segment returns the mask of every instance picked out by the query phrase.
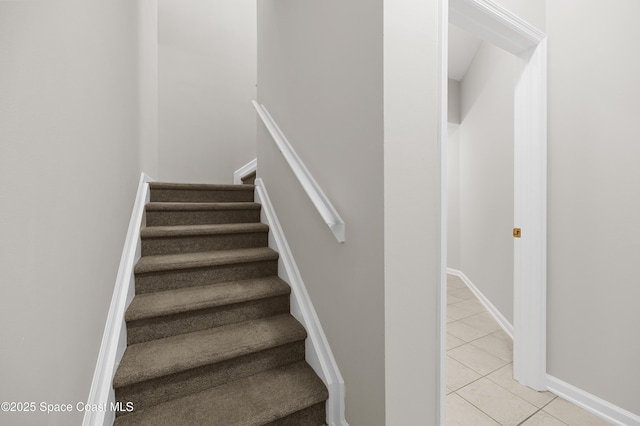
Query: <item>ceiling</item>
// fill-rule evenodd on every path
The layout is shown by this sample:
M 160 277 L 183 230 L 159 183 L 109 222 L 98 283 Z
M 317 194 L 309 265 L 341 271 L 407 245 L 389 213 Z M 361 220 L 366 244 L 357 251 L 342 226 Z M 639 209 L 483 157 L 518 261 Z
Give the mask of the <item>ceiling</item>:
M 461 81 L 463 78 L 469 66 L 479 47 L 481 40 L 461 29 L 449 23 L 449 49 L 448 72 L 448 77 L 454 80 Z

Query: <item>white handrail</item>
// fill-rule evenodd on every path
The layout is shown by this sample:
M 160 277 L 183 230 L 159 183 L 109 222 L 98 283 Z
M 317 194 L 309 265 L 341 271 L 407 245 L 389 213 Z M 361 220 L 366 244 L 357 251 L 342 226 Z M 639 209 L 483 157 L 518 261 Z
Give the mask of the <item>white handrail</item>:
M 337 211 L 308 170 L 283 133 L 263 105 L 258 104 L 256 101 L 252 101 L 253 106 L 281 152 L 298 180 L 321 216 L 332 232 L 339 243 L 345 243 L 345 224 Z

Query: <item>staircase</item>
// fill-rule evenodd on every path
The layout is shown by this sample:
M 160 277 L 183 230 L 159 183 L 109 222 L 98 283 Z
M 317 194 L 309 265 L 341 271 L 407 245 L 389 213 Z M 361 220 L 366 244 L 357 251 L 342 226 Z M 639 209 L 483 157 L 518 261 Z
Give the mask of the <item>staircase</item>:
M 135 268 L 135 296 L 126 313 L 127 347 L 113 380 L 116 399 L 126 409 L 117 413 L 114 425 L 124 425 L 317 426 L 325 425 L 325 405 L 328 395 L 326 387 L 305 361 L 305 329 L 289 313 L 290 287 L 278 277 L 278 253 L 268 248 L 268 226 L 260 223 L 260 205 L 254 202 L 254 185 L 219 185 L 151 183 L 151 200 L 145 209 L 146 225 L 141 230 L 142 256 Z M 132 403 L 133 411 L 126 411 L 127 403 Z

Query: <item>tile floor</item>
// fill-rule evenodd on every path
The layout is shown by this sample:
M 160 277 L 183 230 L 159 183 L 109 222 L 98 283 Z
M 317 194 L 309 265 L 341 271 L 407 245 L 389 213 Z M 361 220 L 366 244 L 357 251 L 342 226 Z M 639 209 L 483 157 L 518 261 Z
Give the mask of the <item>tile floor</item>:
M 606 426 L 610 423 L 548 392 L 537 392 L 521 385 L 512 379 L 513 348 L 511 340 L 459 277 L 448 275 L 447 376 L 446 426 Z

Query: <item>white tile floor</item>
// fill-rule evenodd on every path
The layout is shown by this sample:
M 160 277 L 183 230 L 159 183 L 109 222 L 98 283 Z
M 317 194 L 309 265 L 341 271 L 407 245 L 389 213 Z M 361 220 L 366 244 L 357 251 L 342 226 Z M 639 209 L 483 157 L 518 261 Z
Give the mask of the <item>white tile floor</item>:
M 446 426 L 606 426 L 610 423 L 548 392 L 537 392 L 521 385 L 512 379 L 513 348 L 511 340 L 458 277 L 448 275 L 447 371 Z

